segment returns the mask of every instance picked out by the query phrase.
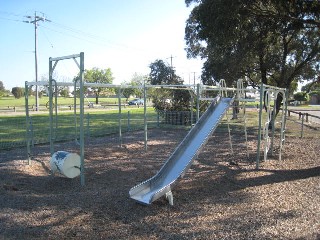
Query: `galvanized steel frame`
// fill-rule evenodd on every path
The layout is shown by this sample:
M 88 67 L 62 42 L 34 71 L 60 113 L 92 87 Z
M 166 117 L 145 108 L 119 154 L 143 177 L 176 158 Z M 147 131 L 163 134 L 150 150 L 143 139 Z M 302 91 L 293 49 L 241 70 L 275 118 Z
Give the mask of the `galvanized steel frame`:
M 84 91 L 83 87 L 84 83 L 84 53 L 77 54 L 54 58 L 49 57 L 49 109 L 50 139 L 50 151 L 51 157 L 54 153 L 55 130 L 57 129 L 57 94 L 55 94 L 55 129 L 54 126 L 53 101 L 53 82 L 55 86 L 55 92 L 57 92 L 57 82 L 53 78 L 53 73 L 59 61 L 69 59 L 73 59 L 79 69 L 79 79 L 75 80 L 74 87 L 75 87 L 74 91 L 76 91 L 76 86 L 79 86 L 80 96 L 84 96 Z M 80 181 L 82 186 L 86 185 L 85 184 L 85 179 L 84 148 L 84 98 L 80 97 L 80 108 L 79 131 L 79 143 L 77 140 L 77 128 L 76 113 L 77 115 L 76 108 L 76 95 L 74 95 L 74 100 L 75 130 L 75 141 L 79 144 L 80 152 Z M 78 63 L 77 58 L 80 58 L 80 63 Z
M 263 140 L 264 161 L 266 161 L 268 157 L 268 153 L 273 153 L 273 148 L 274 142 L 273 144 L 275 133 L 275 126 L 276 110 L 275 112 L 276 105 L 276 101 L 278 94 L 283 94 L 283 106 L 281 112 L 281 128 L 280 133 L 279 156 L 279 160 L 281 160 L 281 156 L 284 145 L 285 139 L 286 116 L 287 112 L 287 102 L 288 90 L 284 88 L 280 88 L 268 85 L 261 83 L 260 88 L 260 97 L 259 118 L 258 139 L 257 150 L 256 163 L 256 167 L 258 170 L 260 166 L 261 144 Z M 263 118 L 262 114 L 264 105 L 267 112 L 267 118 L 263 123 Z M 271 95 L 274 94 L 274 104 L 271 108 Z M 269 128 L 271 122 L 271 139 L 269 133 Z M 263 133 L 263 137 L 261 136 Z
M 84 87 L 101 87 L 118 88 L 119 122 L 119 144 L 121 147 L 122 141 L 121 118 L 121 89 L 128 88 L 139 88 L 143 87 L 144 97 L 145 103 L 147 98 L 147 93 L 146 89 L 151 88 L 185 89 L 197 96 L 196 107 L 196 121 L 198 121 L 200 116 L 199 107 L 200 109 L 201 92 L 204 90 L 220 91 L 220 95 L 226 95 L 228 91 L 236 92 L 236 99 L 243 102 L 245 101 L 244 96 L 244 92 L 243 83 L 238 81 L 237 88 L 227 88 L 224 81 L 219 82 L 221 86 L 189 85 L 148 85 L 144 82 L 143 86 L 119 85 L 115 84 L 93 83 L 84 83 L 84 54 L 82 51 L 80 54 L 76 54 L 63 57 L 49 58 L 49 83 L 44 81 L 32 82 L 25 82 L 26 93 L 25 95 L 27 128 L 26 128 L 28 164 L 31 164 L 31 149 L 30 130 L 28 127 L 29 118 L 28 99 L 28 87 L 37 85 L 45 86 L 49 86 L 49 104 L 50 126 L 50 154 L 53 155 L 54 151 L 54 130 L 58 126 L 53 124 L 58 122 L 53 116 L 57 117 L 57 99 L 55 95 L 55 104 L 53 104 L 53 86 L 73 86 L 76 90 L 77 86 L 80 90 L 80 107 L 79 138 L 81 165 L 81 172 L 80 177 L 81 181 L 81 185 L 85 186 L 85 181 L 84 172 L 85 170 L 84 161 Z M 281 112 L 281 125 L 279 158 L 281 161 L 281 152 L 283 148 L 285 140 L 285 125 L 287 109 L 287 96 L 288 92 L 284 89 L 262 84 L 260 88 L 260 104 L 259 119 L 258 142 L 256 164 L 256 168 L 259 168 L 260 158 L 262 119 L 263 97 L 265 91 L 273 92 L 277 94 L 283 94 L 283 101 L 285 105 Z M 73 59 L 79 68 L 80 74 L 79 80 L 73 83 L 67 82 L 57 82 L 52 78 L 53 72 L 59 61 L 68 59 Z M 147 152 L 147 142 L 148 138 L 147 131 L 147 123 L 146 104 L 144 104 L 144 147 Z M 245 106 L 244 108 L 244 121 L 245 137 L 247 152 L 248 156 L 247 135 L 246 121 Z M 267 146 L 267 141 L 264 137 L 264 144 L 265 160 L 268 151 Z M 229 119 L 227 119 L 228 123 L 229 140 L 230 142 L 231 150 L 233 152 L 229 124 Z M 76 119 L 76 95 L 74 98 L 74 114 Z M 273 148 L 274 126 L 273 125 L 272 132 L 272 143 L 271 145 Z M 75 136 L 77 136 L 77 123 L 75 120 Z M 55 106 L 55 113 L 53 113 L 53 106 Z M 77 58 L 80 58 L 80 64 L 78 63 Z M 75 140 L 77 143 L 77 138 Z

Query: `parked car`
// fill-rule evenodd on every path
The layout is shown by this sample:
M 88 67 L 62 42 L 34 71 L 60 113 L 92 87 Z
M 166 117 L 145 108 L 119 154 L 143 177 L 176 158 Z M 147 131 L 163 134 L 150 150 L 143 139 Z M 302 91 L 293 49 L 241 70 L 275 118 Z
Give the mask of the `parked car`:
M 127 103 L 130 105 L 144 105 L 144 100 L 142 99 L 135 99 L 130 101 Z

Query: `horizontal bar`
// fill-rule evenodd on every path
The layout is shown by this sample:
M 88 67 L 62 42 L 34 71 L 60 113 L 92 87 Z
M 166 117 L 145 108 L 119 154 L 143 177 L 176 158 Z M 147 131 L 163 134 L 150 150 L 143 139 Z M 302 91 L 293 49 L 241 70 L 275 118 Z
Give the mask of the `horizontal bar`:
M 258 103 L 259 99 L 252 98 L 248 99 L 250 98 L 240 98 L 238 99 L 234 99 L 242 102 L 256 102 L 257 101 Z
M 40 81 L 36 82 L 27 82 L 25 83 L 29 86 L 48 86 L 49 84 L 49 82 L 47 81 Z
M 285 88 L 281 88 L 269 85 L 265 84 L 263 84 L 263 86 L 274 90 L 279 90 L 284 91 L 287 89 Z
M 200 97 L 199 100 L 204 100 L 211 101 L 216 99 L 217 98 L 212 98 Z
M 142 88 L 145 86 L 143 85 L 138 85 L 134 86 L 130 85 L 112 84 L 102 83 L 96 83 L 84 82 L 83 86 L 90 87 L 96 87 L 117 88 L 123 88 L 121 89 L 128 88 Z M 194 90 L 194 85 L 145 85 L 146 88 L 154 88 L 159 89 L 163 88 L 170 89 L 182 89 L 180 90 L 186 89 L 190 89 Z M 48 86 L 50 82 L 46 81 L 40 81 L 36 82 L 32 81 L 34 82 L 27 82 L 25 83 L 29 86 Z M 215 86 L 200 85 L 203 91 L 204 90 L 209 90 L 216 91 L 220 90 L 220 88 Z M 57 86 L 74 86 L 74 82 L 57 82 Z M 247 92 L 254 92 L 259 90 L 253 89 L 241 89 Z M 236 91 L 238 89 L 234 88 L 222 88 L 224 90 L 232 91 Z M 79 87 L 79 83 L 77 83 L 76 87 Z M 244 100 L 247 101 L 249 100 Z
M 52 59 L 50 56 L 49 61 L 56 61 L 68 59 L 76 58 L 80 57 L 80 54 L 74 54 L 72 55 L 59 57 L 53 58 Z
M 102 83 L 95 83 L 85 82 L 83 85 L 87 87 L 99 87 L 118 88 L 142 88 L 145 86 L 143 85 L 138 85 L 134 86 L 130 85 L 112 84 Z M 181 89 L 189 89 L 191 85 L 145 85 L 146 88 L 162 88 Z M 27 82 L 25 83 L 29 86 L 48 86 L 50 82 L 46 81 L 40 81 L 36 82 L 32 81 L 34 82 Z M 57 82 L 57 86 L 74 86 L 74 82 Z M 75 85 L 79 87 L 79 83 L 78 83 Z

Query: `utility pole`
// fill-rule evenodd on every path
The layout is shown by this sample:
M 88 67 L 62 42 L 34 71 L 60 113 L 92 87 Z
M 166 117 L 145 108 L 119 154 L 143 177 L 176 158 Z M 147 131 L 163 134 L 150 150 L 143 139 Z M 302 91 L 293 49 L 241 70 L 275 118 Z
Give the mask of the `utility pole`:
M 171 55 L 169 58 L 171 59 L 170 63 L 171 63 L 170 67 L 171 65 L 171 72 L 172 70 L 171 77 L 171 81 L 173 78 L 173 63 L 172 59 L 175 58 Z M 167 57 L 167 59 L 168 59 L 168 58 Z
M 30 20 L 27 20 L 23 22 L 34 24 L 34 28 L 35 44 L 35 49 L 34 53 L 35 61 L 35 81 L 38 82 L 38 72 L 37 55 L 37 30 L 38 22 L 41 21 L 45 21 L 50 22 L 50 20 L 46 19 L 44 15 L 44 14 L 42 14 L 43 16 L 42 17 L 37 15 L 36 11 L 34 15 L 35 16 L 25 16 L 25 17 Z M 39 111 L 39 105 L 38 96 L 39 98 L 38 89 L 38 85 L 36 85 L 36 111 Z
M 171 62 L 171 67 L 173 70 L 173 63 L 172 62 L 173 56 L 172 55 L 170 56 Z
M 195 80 L 195 76 L 196 72 L 192 72 L 194 76 L 194 85 L 196 85 Z

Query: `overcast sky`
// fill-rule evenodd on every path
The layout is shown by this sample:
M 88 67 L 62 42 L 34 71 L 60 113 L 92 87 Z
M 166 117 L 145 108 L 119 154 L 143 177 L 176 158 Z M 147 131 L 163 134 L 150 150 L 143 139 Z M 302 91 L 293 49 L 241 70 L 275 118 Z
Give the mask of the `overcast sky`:
M 157 59 L 162 59 L 171 65 L 171 59 L 178 75 L 184 78 L 186 83 L 189 83 L 189 75 L 193 81 L 193 72 L 196 72 L 196 79 L 200 75 L 202 64 L 201 60 L 188 60 L 186 57 L 184 35 L 185 23 L 192 8 L 187 8 L 183 0 L 95 0 L 91 1 L 79 0 L 57 0 L 53 1 L 35 0 L 0 0 L 0 27 L 1 31 L 0 46 L 1 57 L 0 61 L 1 71 L 0 80 L 9 91 L 14 86 L 24 87 L 24 81 L 35 81 L 34 38 L 34 24 L 23 22 L 29 20 L 27 16 L 34 16 L 36 11 L 37 16 L 46 17 L 50 22 L 39 22 L 38 31 L 38 78 L 48 78 L 48 61 L 49 57 L 65 56 L 84 52 L 85 58 L 85 68 L 90 69 L 94 67 L 103 68 L 111 68 L 116 84 L 126 81 L 130 81 L 134 73 L 143 74 L 149 74 L 149 64 Z M 56 70 L 59 80 L 70 81 L 76 75 L 78 70 L 76 64 L 71 60 L 65 60 L 58 63 Z

